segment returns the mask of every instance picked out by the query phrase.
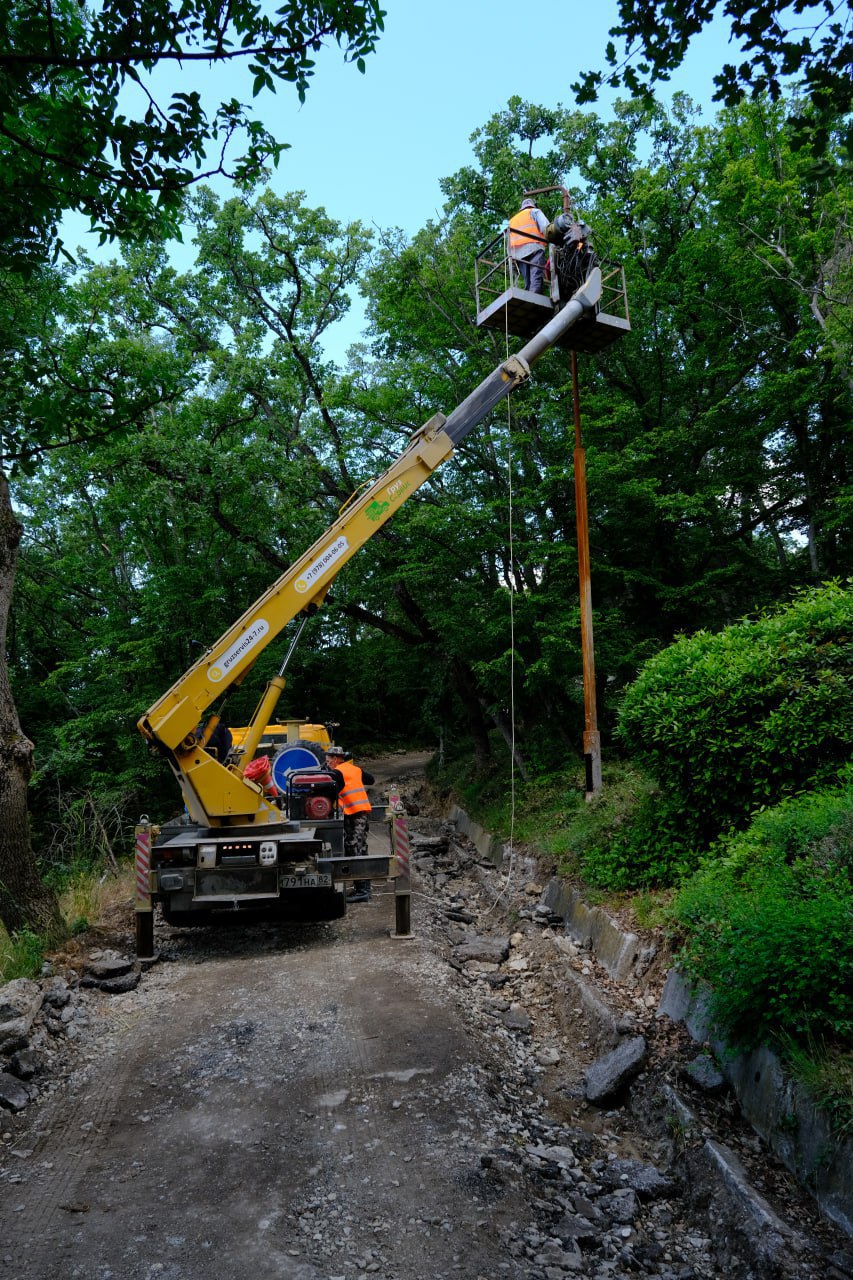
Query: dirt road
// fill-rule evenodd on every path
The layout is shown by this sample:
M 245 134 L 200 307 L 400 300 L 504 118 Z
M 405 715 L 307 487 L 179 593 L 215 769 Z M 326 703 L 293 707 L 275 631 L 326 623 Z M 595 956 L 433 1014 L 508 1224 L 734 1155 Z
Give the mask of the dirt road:
M 415 1279 L 548 1280 L 578 1274 L 599 1280 L 637 1273 L 683 1280 L 754 1274 L 735 1254 L 711 1243 L 705 1217 L 693 1214 L 658 1167 L 664 1155 L 621 1114 L 588 1113 L 578 1088 L 592 1049 L 541 981 L 542 931 L 517 929 L 479 897 L 476 855 L 456 849 L 458 872 L 420 877 L 411 940 L 395 939 L 393 894 L 375 885 L 373 901 L 329 925 L 235 925 L 223 929 L 183 930 L 157 925 L 158 960 L 137 989 L 118 996 L 89 993 L 84 1041 L 69 1058 L 68 1080 L 49 1097 L 8 1120 L 0 1162 L 0 1277 L 21 1280 L 205 1280 L 214 1277 L 295 1280 Z M 509 959 L 459 964 L 453 950 L 470 937 L 506 948 Z M 406 787 L 416 785 L 417 759 L 371 762 L 379 790 L 393 775 Z M 426 845 L 441 842 L 439 822 L 421 820 Z M 802 1276 L 816 1275 L 804 1254 Z

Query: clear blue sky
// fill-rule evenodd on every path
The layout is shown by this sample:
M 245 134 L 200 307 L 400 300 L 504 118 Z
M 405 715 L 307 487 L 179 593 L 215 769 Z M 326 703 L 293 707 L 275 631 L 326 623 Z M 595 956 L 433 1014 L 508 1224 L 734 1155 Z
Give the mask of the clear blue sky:
M 276 179 L 288 189 L 305 188 L 309 204 L 322 204 L 338 219 L 354 217 L 413 232 L 442 207 L 439 180 L 471 160 L 470 135 L 514 95 L 541 105 L 575 107 L 570 85 L 583 70 L 603 68 L 609 27 L 616 22 L 616 0 L 564 0 L 560 6 L 526 6 L 510 0 L 434 0 L 428 4 L 389 0 L 386 29 L 363 77 L 330 49 L 320 57 L 314 84 L 303 107 L 283 91 L 277 107 L 266 97 L 261 108 L 277 135 L 292 143 Z M 671 84 L 690 93 L 710 113 L 714 74 L 731 55 L 725 28 L 702 36 Z M 613 95 L 591 108 L 605 113 Z
M 564 0 L 560 6 L 526 6 L 510 0 L 433 0 L 428 4 L 404 0 L 387 0 L 386 28 L 363 76 L 333 45 L 318 54 L 316 73 L 303 106 L 290 86 L 282 85 L 274 96 L 266 92 L 254 100 L 254 109 L 278 138 L 291 144 L 271 182 L 275 190 L 304 190 L 309 206 L 324 206 L 332 217 L 413 232 L 441 211 L 440 180 L 471 160 L 470 135 L 514 95 L 541 105 L 574 107 L 570 84 L 583 70 L 604 68 L 608 30 L 617 19 L 615 0 Z M 697 40 L 667 90 L 684 89 L 712 117 L 713 74 L 732 56 L 727 26 L 719 22 Z M 223 96 L 252 102 L 250 78 L 231 69 L 193 72 L 192 88 L 198 86 L 211 110 Z M 335 359 L 342 359 L 347 345 L 359 337 L 362 309 L 357 305 L 326 348 Z M 82 219 L 68 219 L 65 232 L 70 245 L 84 240 Z M 190 87 L 189 75 L 167 81 L 167 92 Z M 606 116 L 612 93 L 592 108 Z M 180 250 L 179 265 L 190 265 L 186 250 Z

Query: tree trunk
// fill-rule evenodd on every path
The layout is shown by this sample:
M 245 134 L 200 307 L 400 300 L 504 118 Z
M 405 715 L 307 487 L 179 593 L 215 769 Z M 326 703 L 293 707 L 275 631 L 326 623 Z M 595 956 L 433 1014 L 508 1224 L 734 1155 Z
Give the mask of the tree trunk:
M 524 759 L 515 740 L 511 725 L 498 713 L 487 709 L 485 700 L 481 696 L 480 701 L 484 715 L 488 715 L 501 734 L 522 778 L 526 782 L 530 781 L 529 773 Z
M 28 782 L 32 772 L 33 745 L 22 732 L 11 691 L 6 660 L 6 634 L 22 527 L 14 516 L 5 475 L 0 470 L 0 919 L 10 933 L 27 926 L 49 937 L 58 936 L 62 923 L 55 897 L 42 882 L 37 870 L 31 846 L 27 801 Z
M 492 754 L 487 723 L 482 709 L 480 693 L 473 673 L 465 662 L 452 655 L 449 659 L 449 668 L 452 673 L 457 693 L 465 709 L 472 738 L 475 764 L 479 770 L 484 769 L 491 759 Z

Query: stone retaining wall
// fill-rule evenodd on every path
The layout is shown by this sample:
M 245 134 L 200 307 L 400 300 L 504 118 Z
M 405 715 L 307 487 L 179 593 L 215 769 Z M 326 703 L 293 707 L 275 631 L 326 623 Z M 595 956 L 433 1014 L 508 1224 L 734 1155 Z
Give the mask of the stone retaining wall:
M 672 968 L 668 974 L 657 1013 L 685 1024 L 694 1040 L 710 1043 L 745 1117 L 784 1164 L 813 1195 L 825 1215 L 853 1237 L 853 1141 L 840 1142 L 832 1133 L 826 1113 L 818 1109 L 808 1092 L 787 1073 L 778 1057 L 765 1046 L 748 1053 L 735 1053 L 715 1031 L 708 1018 L 708 994 L 692 986 L 678 969 Z

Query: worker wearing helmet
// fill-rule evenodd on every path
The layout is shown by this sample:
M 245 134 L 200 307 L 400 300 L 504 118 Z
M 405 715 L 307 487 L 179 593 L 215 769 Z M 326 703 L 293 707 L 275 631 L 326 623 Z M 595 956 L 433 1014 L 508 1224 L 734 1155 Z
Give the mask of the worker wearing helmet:
M 336 781 L 339 803 L 343 811 L 344 839 L 344 855 L 349 858 L 366 857 L 368 853 L 369 816 L 372 807 L 365 787 L 374 784 L 374 776 L 353 763 L 351 754 L 339 746 L 333 745 L 326 750 L 326 762 Z M 370 901 L 371 895 L 371 880 L 358 879 L 353 881 L 353 889 L 347 896 L 347 901 L 353 903 Z
M 509 224 L 509 257 L 516 262 L 524 283 L 525 290 L 538 294 L 542 287 L 546 254 L 544 236 L 549 224 L 547 218 L 529 196 L 522 200 L 521 210 L 511 218 Z

